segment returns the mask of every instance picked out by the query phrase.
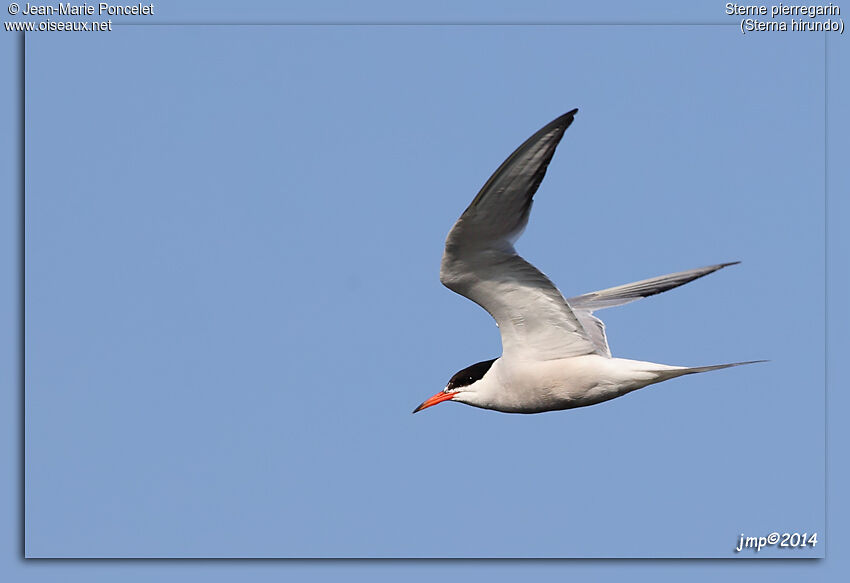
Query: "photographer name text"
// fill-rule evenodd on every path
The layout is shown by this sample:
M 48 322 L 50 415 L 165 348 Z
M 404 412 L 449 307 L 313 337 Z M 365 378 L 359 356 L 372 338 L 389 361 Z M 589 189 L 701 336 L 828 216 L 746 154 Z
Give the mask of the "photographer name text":
M 148 4 L 120 5 L 101 2 L 96 4 L 83 3 L 76 4 L 70 3 L 44 4 L 31 4 L 27 2 L 19 14 L 30 16 L 112 16 L 147 16 L 154 15 L 154 3 Z

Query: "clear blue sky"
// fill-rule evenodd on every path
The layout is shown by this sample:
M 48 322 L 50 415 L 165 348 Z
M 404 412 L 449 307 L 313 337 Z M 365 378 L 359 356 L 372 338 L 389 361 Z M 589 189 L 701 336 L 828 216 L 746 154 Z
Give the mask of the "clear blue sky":
M 222 5 L 200 12 L 187 3 L 157 9 L 160 22 L 297 20 L 730 22 L 730 26 L 124 26 L 104 35 L 32 34 L 27 37 L 26 344 L 26 551 L 30 557 L 732 557 L 738 536 L 790 531 L 822 533 L 814 551 L 765 549 L 759 557 L 819 557 L 839 545 L 824 534 L 824 40 L 820 33 L 742 35 L 718 3 L 685 8 L 659 2 L 645 13 L 532 6 L 526 16 L 515 9 L 391 10 L 376 3 L 357 15 L 341 8 L 287 13 L 257 4 L 239 13 Z M 770 363 L 671 381 L 602 405 L 566 412 L 516 417 L 448 403 L 411 417 L 410 409 L 438 390 L 457 369 L 499 355 L 498 331 L 485 311 L 440 286 L 437 276 L 444 235 L 496 166 L 538 127 L 574 106 L 581 110 L 554 157 L 519 250 L 570 295 L 682 269 L 737 259 L 743 263 L 661 296 L 603 313 L 614 355 L 689 366 L 767 357 Z M 846 260 L 837 226 L 832 229 L 830 285 L 846 288 Z M 846 159 L 846 113 L 832 108 L 833 160 Z M 424 578 L 497 568 L 484 563 L 428 564 Z M 523 568 L 563 578 L 558 563 L 521 563 L 498 569 L 517 576 Z M 159 564 L 133 572 L 181 573 L 214 570 L 216 566 Z M 830 216 L 841 216 L 845 171 L 831 183 Z M 346 566 L 298 564 L 281 567 L 322 578 Z M 360 572 L 403 573 L 410 564 L 356 564 Z M 846 98 L 846 74 L 830 76 L 833 104 Z M 50 569 L 16 563 L 13 567 L 36 581 Z M 10 445 L 18 439 L 18 410 L 9 405 Z M 77 564 L 65 566 L 86 581 L 100 567 Z M 833 65 L 846 53 L 844 37 L 832 36 Z M 245 566 L 258 577 L 277 573 L 274 564 Z M 811 563 L 776 565 L 798 577 Z M 832 322 L 846 321 L 846 310 L 832 300 Z M 835 355 L 848 337 L 833 323 Z M 10 236 L 9 272 L 15 274 L 15 239 Z M 14 193 L 6 204 L 16 229 Z M 581 564 L 612 573 L 617 565 Z M 4 94 L 14 112 L 14 87 Z

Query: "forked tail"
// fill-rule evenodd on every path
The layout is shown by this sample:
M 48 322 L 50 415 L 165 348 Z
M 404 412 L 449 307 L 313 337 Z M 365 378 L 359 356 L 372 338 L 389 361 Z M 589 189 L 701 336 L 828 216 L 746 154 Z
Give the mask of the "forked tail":
M 696 367 L 678 367 L 656 371 L 659 376 L 659 382 L 685 375 L 705 372 L 756 363 L 769 362 L 766 360 L 756 360 L 754 361 L 749 361 L 706 366 Z

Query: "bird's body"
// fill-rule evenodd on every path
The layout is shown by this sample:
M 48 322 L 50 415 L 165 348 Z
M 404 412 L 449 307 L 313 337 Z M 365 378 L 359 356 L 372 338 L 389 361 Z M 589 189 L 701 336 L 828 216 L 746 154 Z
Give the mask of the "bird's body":
M 533 413 L 579 407 L 611 399 L 649 383 L 653 376 L 650 372 L 638 375 L 633 372 L 645 364 L 621 359 L 608 359 L 595 354 L 551 360 L 517 360 L 507 361 L 496 359 L 488 371 L 476 385 L 476 400 L 470 404 L 485 408 L 517 413 Z
M 492 315 L 501 331 L 503 356 L 472 365 L 454 375 L 444 390 L 422 403 L 415 412 L 448 399 L 487 409 L 513 413 L 534 413 L 579 407 L 607 401 L 646 386 L 683 375 L 736 366 L 742 363 L 695 367 L 681 367 L 611 357 L 603 323 L 592 314 L 596 310 L 620 305 L 668 290 L 732 264 L 726 263 L 670 274 L 566 299 L 548 278 L 517 254 L 513 246 L 528 222 L 532 200 L 556 148 L 577 110 L 570 111 L 548 124 L 526 141 L 499 167 L 452 228 L 447 238 L 439 278 L 448 288 L 480 305 Z
M 594 354 L 550 360 L 495 359 L 483 377 L 475 383 L 474 399 L 466 399 L 472 392 L 460 391 L 455 394 L 454 400 L 487 409 L 513 413 L 534 413 L 575 408 L 604 402 L 652 384 L 678 376 L 702 371 L 691 368 L 670 366 L 655 363 L 616 358 L 607 358 Z M 720 369 L 736 365 L 719 365 Z

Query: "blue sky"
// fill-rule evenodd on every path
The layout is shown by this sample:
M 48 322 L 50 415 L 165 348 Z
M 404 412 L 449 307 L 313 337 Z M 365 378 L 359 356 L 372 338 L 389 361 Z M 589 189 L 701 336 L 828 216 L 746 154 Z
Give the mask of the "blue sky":
M 824 530 L 824 44 L 820 34 L 743 35 L 733 26 L 430 26 L 121 27 L 107 35 L 30 35 L 27 39 L 26 355 L 26 550 L 31 557 L 421 557 L 731 557 L 739 534 Z M 408 412 L 463 366 L 499 355 L 498 333 L 486 312 L 440 286 L 437 273 L 444 235 L 487 177 L 516 146 L 547 121 L 575 106 L 581 110 L 554 157 L 519 250 L 570 295 L 719 261 L 743 263 L 662 296 L 603 313 L 614 355 L 689 366 L 768 357 L 770 363 L 671 381 L 606 404 L 568 412 L 516 417 L 447 403 L 413 417 Z M 637 19 L 629 13 L 567 14 L 539 4 L 527 19 Z M 664 21 L 724 22 L 718 9 L 675 15 L 659 4 L 646 15 Z M 279 20 L 287 15 L 255 6 L 251 15 L 209 11 L 207 20 Z M 824 544 L 811 551 L 763 550 L 762 557 L 823 556 Z M 491 10 L 489 20 L 527 20 L 515 12 Z M 197 18 L 185 5 L 164 22 Z M 447 13 L 447 19 L 472 20 L 470 8 Z M 417 9 L 397 19 L 437 20 Z M 836 103 L 846 79 L 830 77 Z M 841 269 L 830 272 L 832 286 L 847 282 Z M 841 244 L 831 244 L 828 258 L 839 263 Z M 847 209 L 832 197 L 829 216 Z M 837 110 L 829 127 L 847 127 Z M 829 41 L 840 60 L 843 38 Z M 488 565 L 453 564 L 456 571 Z

